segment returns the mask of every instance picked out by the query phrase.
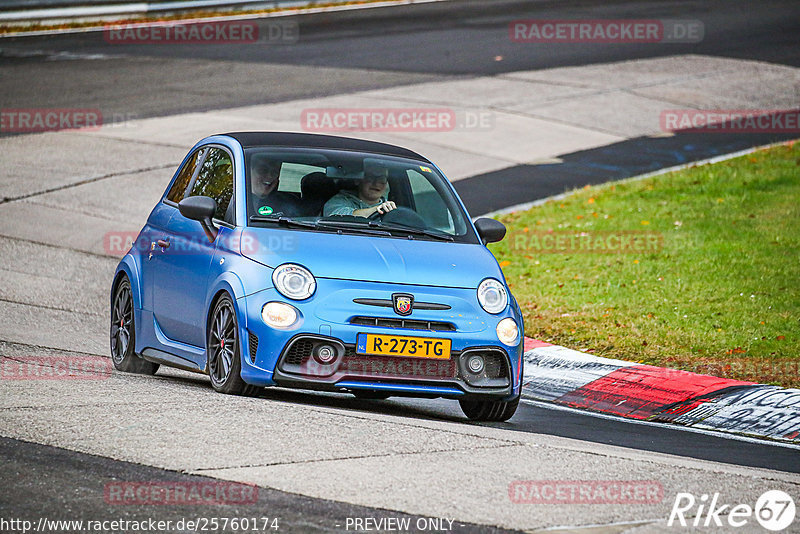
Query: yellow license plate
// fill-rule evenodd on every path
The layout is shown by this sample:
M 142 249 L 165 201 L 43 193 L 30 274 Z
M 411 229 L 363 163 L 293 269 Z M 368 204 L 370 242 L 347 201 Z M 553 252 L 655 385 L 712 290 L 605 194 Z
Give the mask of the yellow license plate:
M 447 339 L 367 334 L 358 334 L 356 352 L 362 354 L 443 359 L 449 359 L 451 350 L 451 340 Z

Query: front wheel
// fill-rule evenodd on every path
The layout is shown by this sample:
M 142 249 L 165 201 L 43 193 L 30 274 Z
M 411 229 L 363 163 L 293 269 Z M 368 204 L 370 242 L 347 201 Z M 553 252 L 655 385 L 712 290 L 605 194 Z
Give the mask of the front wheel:
M 207 341 L 208 371 L 212 386 L 218 392 L 229 394 L 251 396 L 257 394 L 259 388 L 245 383 L 241 377 L 241 363 L 238 324 L 234 307 L 231 298 L 226 294 L 220 297 L 216 302 L 208 329 Z
M 135 323 L 132 294 L 130 282 L 126 275 L 117 286 L 112 303 L 111 314 L 110 341 L 112 361 L 115 368 L 121 371 L 133 373 L 152 375 L 158 370 L 160 365 L 144 360 L 135 353 Z
M 499 422 L 506 421 L 512 417 L 516 411 L 520 400 L 519 395 L 511 401 L 491 401 L 469 400 L 459 400 L 461 408 L 465 415 L 472 421 L 493 422 Z

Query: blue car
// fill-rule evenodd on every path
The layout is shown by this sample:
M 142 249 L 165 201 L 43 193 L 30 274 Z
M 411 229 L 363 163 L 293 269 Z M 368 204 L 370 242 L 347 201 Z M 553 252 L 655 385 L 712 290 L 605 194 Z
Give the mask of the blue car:
M 137 238 L 116 269 L 111 289 L 111 355 L 117 370 L 153 375 L 162 364 L 209 375 L 213 388 L 222 393 L 251 395 L 268 386 L 350 393 L 362 399 L 382 399 L 394 396 L 457 399 L 469 420 L 502 422 L 513 416 L 520 399 L 522 372 L 523 316 L 487 243 L 503 239 L 506 229 L 500 222 L 485 217 L 472 222 L 451 184 L 431 161 L 409 150 L 387 144 L 340 137 L 294 133 L 246 132 L 211 136 L 197 143 L 184 159 Z

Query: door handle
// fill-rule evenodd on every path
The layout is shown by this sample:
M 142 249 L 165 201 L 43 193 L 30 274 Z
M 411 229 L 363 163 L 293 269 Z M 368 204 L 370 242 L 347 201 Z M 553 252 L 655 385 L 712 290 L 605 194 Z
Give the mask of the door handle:
M 162 239 L 158 239 L 160 240 L 157 240 L 157 245 L 163 249 L 166 249 L 170 247 L 170 242 L 166 240 Z

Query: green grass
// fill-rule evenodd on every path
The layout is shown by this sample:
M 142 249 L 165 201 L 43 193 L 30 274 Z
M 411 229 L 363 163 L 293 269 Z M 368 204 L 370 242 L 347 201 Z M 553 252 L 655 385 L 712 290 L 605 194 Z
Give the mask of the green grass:
M 499 217 L 510 230 L 504 241 L 491 246 L 523 311 L 528 336 L 605 356 L 739 379 L 799 387 L 800 337 L 800 143 L 784 145 L 712 165 L 705 165 L 642 180 L 585 188 L 557 201 Z M 593 236 L 630 231 L 647 232 L 660 240 L 661 248 L 641 253 L 555 253 L 539 250 L 536 239 L 548 232 L 585 232 Z

